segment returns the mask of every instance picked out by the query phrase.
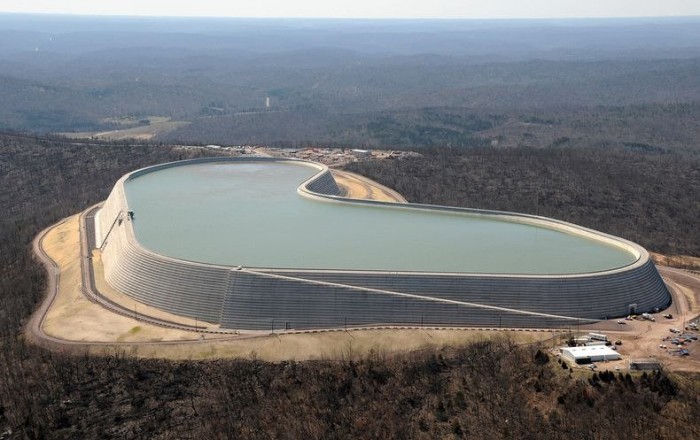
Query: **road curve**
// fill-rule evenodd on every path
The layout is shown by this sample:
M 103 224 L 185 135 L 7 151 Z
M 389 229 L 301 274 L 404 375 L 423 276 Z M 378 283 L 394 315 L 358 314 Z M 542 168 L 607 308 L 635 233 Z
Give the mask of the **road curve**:
M 664 266 L 657 266 L 658 270 L 666 277 L 670 278 L 675 282 L 686 286 L 690 288 L 700 290 L 700 275 L 696 274 L 693 272 L 682 269 Z
M 65 343 L 65 341 L 48 335 L 43 332 L 43 326 L 46 316 L 58 293 L 58 287 L 60 280 L 60 271 L 56 262 L 49 257 L 45 252 L 43 248 L 43 241 L 48 231 L 66 222 L 67 218 L 58 223 L 47 228 L 40 232 L 35 238 L 32 243 L 32 247 L 34 254 L 47 270 L 47 277 L 46 296 L 36 311 L 31 315 L 26 327 L 25 336 L 29 336 L 33 342 L 41 344 L 43 342 Z
M 691 305 L 687 303 L 687 298 L 679 292 L 677 292 L 674 285 L 682 286 L 692 291 L 695 295 L 696 303 L 700 303 L 700 275 L 683 269 L 662 266 L 658 266 L 658 269 L 661 275 L 670 282 L 671 286 L 674 287 L 675 297 L 679 299 L 677 302 L 678 310 L 678 314 L 685 314 L 690 311 Z M 697 315 L 690 317 L 690 320 L 694 320 L 699 317 Z
M 42 231 L 33 241 L 33 250 L 35 254 L 45 267 L 49 275 L 46 290 L 46 296 L 36 311 L 32 314 L 25 330 L 25 335 L 29 337 L 31 341 L 41 345 L 50 347 L 65 346 L 111 346 L 160 345 L 210 342 L 201 338 L 200 333 L 218 333 L 232 335 L 228 338 L 217 338 L 217 340 L 230 339 L 239 339 L 243 337 L 232 332 L 204 330 L 198 327 L 185 325 L 145 315 L 138 315 L 138 322 L 145 323 L 180 330 L 190 331 L 197 335 L 190 340 L 126 342 L 80 341 L 66 339 L 47 334 L 43 328 L 48 312 L 55 300 L 60 282 L 60 271 L 58 265 L 44 250 L 43 243 L 47 233 L 52 229 L 66 222 L 66 219 Z M 80 231 L 82 292 L 87 299 L 113 312 L 134 319 L 133 311 L 124 308 L 105 297 L 94 289 L 94 273 L 88 257 L 90 253 L 87 243 L 87 230 L 85 218 L 97 209 L 97 204 L 80 214 Z

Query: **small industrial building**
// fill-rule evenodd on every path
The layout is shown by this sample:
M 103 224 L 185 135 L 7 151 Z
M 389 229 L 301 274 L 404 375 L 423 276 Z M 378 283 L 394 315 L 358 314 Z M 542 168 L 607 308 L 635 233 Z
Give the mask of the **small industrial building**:
M 351 153 L 357 157 L 367 157 L 371 156 L 371 152 L 370 150 L 358 149 L 353 149 Z
M 630 359 L 629 364 L 629 370 L 662 370 L 662 363 L 658 360 L 654 358 L 646 358 L 644 359 Z
M 568 361 L 578 364 L 588 364 L 595 362 L 617 360 L 621 359 L 620 355 L 617 351 L 613 350 L 607 346 L 601 345 L 594 345 L 596 346 L 573 347 L 565 347 L 560 349 L 562 358 Z

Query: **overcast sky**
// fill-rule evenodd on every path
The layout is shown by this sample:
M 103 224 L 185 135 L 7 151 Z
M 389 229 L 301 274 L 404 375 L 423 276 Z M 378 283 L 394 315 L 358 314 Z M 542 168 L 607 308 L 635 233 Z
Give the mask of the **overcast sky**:
M 0 0 L 0 12 L 20 12 L 107 15 L 173 16 L 283 17 L 391 18 L 556 18 L 611 17 L 686 16 L 700 16 L 700 0 L 420 0 L 194 0 Z

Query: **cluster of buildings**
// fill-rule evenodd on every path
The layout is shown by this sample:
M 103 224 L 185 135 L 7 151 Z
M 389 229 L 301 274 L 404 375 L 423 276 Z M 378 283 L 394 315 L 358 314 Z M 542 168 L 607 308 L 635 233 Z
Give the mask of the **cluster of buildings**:
M 420 153 L 409 151 L 385 150 L 352 149 L 340 148 L 318 148 L 314 147 L 302 148 L 272 148 L 265 146 L 223 146 L 210 144 L 203 147 L 188 146 L 182 148 L 201 148 L 219 150 L 228 154 L 237 155 L 248 155 L 264 157 L 277 157 L 301 159 L 320 163 L 332 167 L 339 167 L 360 160 L 373 159 L 377 160 L 394 159 L 400 159 L 408 157 L 419 157 Z
M 576 346 L 570 347 L 563 347 L 559 349 L 562 358 L 572 364 L 589 364 L 597 362 L 602 362 L 620 360 L 621 356 L 609 341 L 607 335 L 599 333 L 591 333 L 583 337 L 574 339 Z
M 373 159 L 383 160 L 384 159 L 401 159 L 407 157 L 421 156 L 417 152 L 406 151 L 376 150 L 333 148 L 315 148 L 293 149 L 279 149 L 271 150 L 265 147 L 259 147 L 257 152 L 263 155 L 270 155 L 278 157 L 293 158 L 306 160 L 320 163 L 332 167 L 340 166 L 360 160 Z

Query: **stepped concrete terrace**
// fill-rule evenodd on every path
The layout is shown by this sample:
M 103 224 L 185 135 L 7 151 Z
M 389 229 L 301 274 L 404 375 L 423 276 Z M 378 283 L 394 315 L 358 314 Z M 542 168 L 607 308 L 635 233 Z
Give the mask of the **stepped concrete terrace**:
M 95 219 L 96 245 L 102 249 L 106 280 L 114 288 L 145 303 L 167 311 L 230 328 L 247 330 L 328 328 L 347 326 L 396 325 L 519 327 L 566 327 L 629 314 L 631 304 L 637 313 L 668 307 L 672 298 L 646 251 L 635 243 L 557 220 L 520 214 L 447 207 L 344 199 L 329 170 L 321 164 L 277 158 L 207 158 L 159 165 L 135 171 L 120 178 Z M 168 200 L 190 191 L 168 186 L 182 180 L 181 169 L 192 173 L 195 202 L 168 212 Z M 279 171 L 297 179 L 290 190 L 260 194 L 255 188 L 270 185 Z M 148 205 L 167 216 L 156 226 L 161 241 L 145 241 Z M 235 203 L 221 203 L 208 218 L 197 209 L 211 193 L 224 199 L 236 193 Z M 202 223 L 193 234 L 168 229 L 176 218 Z M 215 248 L 220 241 L 224 251 L 186 259 L 191 247 Z M 507 240 L 488 258 L 490 241 L 504 235 L 522 248 L 510 248 Z M 140 201 L 132 183 L 156 188 L 154 193 Z M 421 242 L 410 223 L 417 217 L 426 235 Z M 226 229 L 216 231 L 211 242 L 207 225 L 221 223 Z M 555 268 L 562 254 L 572 256 L 572 261 Z M 442 238 L 429 227 L 435 223 L 447 236 Z M 407 235 L 401 239 L 391 235 L 394 228 Z M 235 220 L 250 217 L 246 227 Z M 351 217 L 357 209 L 363 210 L 361 218 Z M 377 235 L 369 231 L 372 227 L 381 229 Z M 417 249 L 405 248 L 415 240 Z M 388 255 L 373 255 L 388 248 Z M 172 169 L 172 177 L 162 172 Z

